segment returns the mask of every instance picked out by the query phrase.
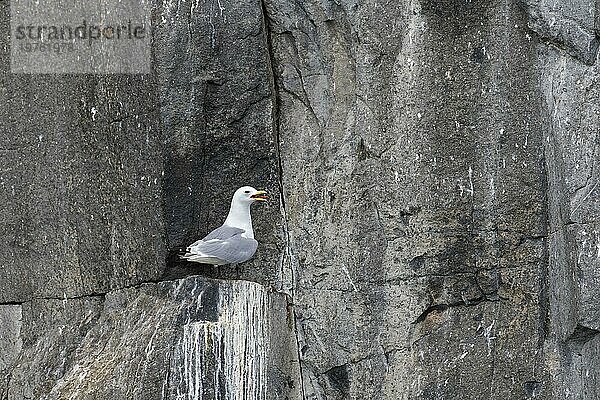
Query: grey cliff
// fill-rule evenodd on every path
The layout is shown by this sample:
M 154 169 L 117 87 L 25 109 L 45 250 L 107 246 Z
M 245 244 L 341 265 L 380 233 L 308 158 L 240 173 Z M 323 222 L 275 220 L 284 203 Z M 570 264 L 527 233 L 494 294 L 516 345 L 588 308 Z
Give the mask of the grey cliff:
M 600 96 L 598 57 L 600 2 L 589 0 L 550 1 L 404 0 L 396 2 L 341 0 L 171 0 L 153 2 L 152 75 L 27 75 L 10 73 L 10 3 L 0 2 L 0 331 L 0 400 L 50 399 L 221 400 L 456 400 L 598 400 L 600 396 Z M 245 184 L 270 191 L 272 200 L 252 210 L 259 248 L 253 259 L 241 265 L 214 268 L 177 262 L 176 252 L 222 223 L 232 191 Z

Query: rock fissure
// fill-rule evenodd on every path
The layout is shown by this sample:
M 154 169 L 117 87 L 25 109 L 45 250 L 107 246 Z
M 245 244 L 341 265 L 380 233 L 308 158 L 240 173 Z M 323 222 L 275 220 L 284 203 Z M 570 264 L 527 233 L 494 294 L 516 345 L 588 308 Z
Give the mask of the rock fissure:
M 504 297 L 492 298 L 485 295 L 478 297 L 464 300 L 459 302 L 435 304 L 428 307 L 421 313 L 413 323 L 416 324 L 424 321 L 431 313 L 436 312 L 442 313 L 451 308 L 469 307 L 473 307 L 486 302 L 490 302 L 493 303 L 501 301 L 508 301 L 509 299 Z
M 284 88 L 281 88 L 283 92 L 288 94 L 298 101 L 300 101 L 309 112 L 311 116 L 314 120 L 317 125 L 321 127 L 321 123 L 314 110 L 310 104 L 308 98 L 304 99 L 296 93 L 288 89 Z M 306 94 L 304 90 L 304 85 L 303 88 L 304 94 Z
M 273 31 L 271 25 L 266 0 L 260 0 L 262 19 L 262 24 L 264 35 L 264 41 L 267 51 L 270 86 L 272 101 L 272 127 L 275 138 L 275 149 L 277 161 L 278 178 L 278 182 L 280 197 L 280 204 L 283 222 L 284 238 L 284 253 L 281 259 L 281 291 L 289 290 L 288 305 L 288 309 L 291 309 L 293 331 L 296 350 L 297 361 L 299 370 L 300 389 L 302 400 L 306 398 L 301 349 L 301 342 L 298 331 L 300 322 L 293 302 L 294 298 L 297 281 L 295 270 L 293 253 L 289 228 L 289 223 L 285 195 L 285 188 L 283 179 L 284 169 L 281 153 L 280 114 L 281 99 L 280 101 L 278 78 L 276 75 L 276 64 L 271 32 Z M 290 288 L 285 288 L 284 286 L 286 271 L 285 273 L 286 264 L 291 276 Z

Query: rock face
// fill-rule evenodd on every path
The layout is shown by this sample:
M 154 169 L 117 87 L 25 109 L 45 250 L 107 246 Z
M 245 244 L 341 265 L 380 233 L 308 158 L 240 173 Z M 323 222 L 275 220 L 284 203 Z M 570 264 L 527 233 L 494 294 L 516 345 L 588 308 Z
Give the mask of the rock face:
M 288 383 L 295 374 L 294 365 L 282 356 L 293 353 L 291 328 L 285 296 L 269 294 L 264 287 L 252 282 L 221 282 L 192 277 L 186 279 L 141 285 L 137 287 L 112 291 L 104 297 L 79 299 L 35 301 L 25 307 L 8 306 L 2 318 L 8 321 L 11 316 L 22 323 L 15 326 L 8 325 L 2 337 L 11 340 L 3 360 L 4 364 L 12 363 L 11 380 L 7 383 L 6 396 L 11 399 L 24 398 L 49 399 L 82 398 L 157 399 L 191 399 L 204 398 L 227 399 L 264 399 L 289 397 L 293 390 Z
M 595 1 L 402 1 L 394 3 L 261 0 L 180 1 L 154 2 L 153 74 L 145 76 L 10 75 L 9 4 L 1 3 L 0 48 L 0 163 L 0 213 L 0 399 L 196 399 L 243 400 L 407 399 L 499 399 L 594 400 L 600 398 L 600 239 L 598 217 L 600 210 L 600 97 L 597 60 L 600 12 Z M 222 223 L 233 190 L 244 183 L 270 190 L 273 201 L 252 211 L 260 250 L 252 261 L 236 267 L 191 266 L 177 262 L 176 251 Z

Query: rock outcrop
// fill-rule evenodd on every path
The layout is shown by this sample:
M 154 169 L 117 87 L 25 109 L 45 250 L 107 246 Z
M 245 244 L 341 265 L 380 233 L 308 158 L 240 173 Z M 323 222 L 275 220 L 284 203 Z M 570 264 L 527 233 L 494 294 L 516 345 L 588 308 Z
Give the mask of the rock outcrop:
M 600 226 L 600 97 L 597 59 L 599 10 L 594 0 L 509 2 L 433 0 L 395 2 L 244 0 L 154 2 L 153 75 L 78 76 L 10 74 L 9 4 L 0 2 L 0 102 L 0 202 L 0 368 L 0 399 L 110 399 L 329 400 L 337 399 L 594 400 L 600 397 Z M 177 250 L 221 224 L 232 190 L 245 183 L 271 191 L 271 204 L 253 209 L 259 251 L 252 261 L 236 267 L 191 266 L 177 261 Z

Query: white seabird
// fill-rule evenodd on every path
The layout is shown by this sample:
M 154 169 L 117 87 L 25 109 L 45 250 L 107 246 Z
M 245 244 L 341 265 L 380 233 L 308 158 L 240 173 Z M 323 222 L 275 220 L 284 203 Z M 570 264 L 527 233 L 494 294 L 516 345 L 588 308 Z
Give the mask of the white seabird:
M 223 225 L 215 229 L 202 239 L 195 242 L 186 248 L 186 254 L 181 257 L 189 261 L 207 264 L 220 265 L 244 262 L 251 258 L 257 249 L 258 243 L 255 239 L 251 220 L 250 207 L 255 201 L 267 201 L 266 191 L 259 191 L 248 185 L 240 188 L 234 193 L 228 215 Z

